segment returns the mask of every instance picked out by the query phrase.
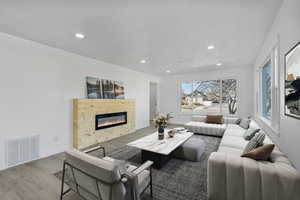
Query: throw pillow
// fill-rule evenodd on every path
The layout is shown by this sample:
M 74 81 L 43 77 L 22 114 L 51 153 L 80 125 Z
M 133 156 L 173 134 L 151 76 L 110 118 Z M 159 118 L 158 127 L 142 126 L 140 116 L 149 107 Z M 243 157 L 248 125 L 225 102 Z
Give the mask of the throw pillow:
M 271 154 L 275 146 L 274 144 L 268 144 L 264 145 L 255 149 L 254 149 L 251 151 L 242 155 L 241 157 L 246 157 L 251 158 L 255 160 L 269 160 Z
M 260 131 L 260 129 L 256 129 L 250 128 L 245 131 L 243 136 L 245 140 L 250 140 L 254 137 L 256 133 Z
M 262 146 L 264 142 L 265 138 L 265 133 L 261 131 L 257 134 L 254 135 L 256 136 L 252 137 L 257 141 L 259 146 Z
M 206 123 L 213 124 L 223 124 L 223 115 L 207 115 L 206 119 Z
M 243 154 L 247 153 L 258 147 L 263 145 L 263 142 L 265 138 L 265 134 L 261 132 L 258 133 L 249 141 L 244 150 Z
M 238 125 L 239 125 L 242 119 L 240 118 L 238 118 L 235 123 Z
M 239 126 L 245 129 L 248 129 L 251 121 L 250 119 L 241 119 L 240 124 L 239 122 Z

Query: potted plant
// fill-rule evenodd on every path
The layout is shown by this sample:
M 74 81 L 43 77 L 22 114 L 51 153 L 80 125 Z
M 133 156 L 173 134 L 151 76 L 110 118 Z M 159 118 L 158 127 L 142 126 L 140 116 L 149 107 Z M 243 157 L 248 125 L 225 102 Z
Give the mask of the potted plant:
M 173 118 L 171 114 L 172 113 L 169 113 L 165 115 L 157 115 L 153 120 L 154 123 L 156 128 L 158 128 L 158 137 L 160 140 L 164 138 L 164 129 L 167 127 L 169 119 Z

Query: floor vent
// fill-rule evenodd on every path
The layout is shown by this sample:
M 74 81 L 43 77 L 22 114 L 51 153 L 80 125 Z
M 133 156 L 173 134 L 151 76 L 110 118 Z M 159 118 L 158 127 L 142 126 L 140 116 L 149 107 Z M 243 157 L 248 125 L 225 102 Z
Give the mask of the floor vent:
M 40 149 L 39 144 L 40 146 L 40 139 L 38 134 L 34 136 L 18 138 L 13 138 L 7 139 L 4 141 L 5 151 L 5 164 L 7 168 L 10 167 L 30 161 L 39 158 L 39 153 Z

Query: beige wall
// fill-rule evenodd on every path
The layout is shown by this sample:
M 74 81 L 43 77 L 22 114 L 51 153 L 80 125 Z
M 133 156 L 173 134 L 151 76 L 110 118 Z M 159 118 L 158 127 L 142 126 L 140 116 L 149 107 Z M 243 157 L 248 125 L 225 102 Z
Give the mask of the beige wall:
M 129 99 L 79 99 L 73 99 L 73 144 L 74 148 L 81 149 L 98 143 L 110 140 L 114 138 L 119 137 L 123 135 L 129 134 L 135 131 L 135 100 Z M 95 116 L 98 114 L 115 113 L 118 112 L 127 112 L 127 124 L 108 128 L 95 131 Z

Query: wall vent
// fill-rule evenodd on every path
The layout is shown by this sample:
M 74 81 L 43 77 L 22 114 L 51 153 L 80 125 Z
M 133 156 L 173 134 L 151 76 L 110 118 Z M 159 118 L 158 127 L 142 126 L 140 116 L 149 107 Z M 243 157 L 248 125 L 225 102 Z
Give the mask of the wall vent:
M 4 150 L 5 156 L 5 166 L 6 168 L 14 166 L 30 161 L 34 160 L 39 158 L 40 146 L 40 139 L 39 135 L 35 135 L 35 136 L 24 137 L 20 138 L 8 138 L 4 140 L 4 144 L 5 148 Z

